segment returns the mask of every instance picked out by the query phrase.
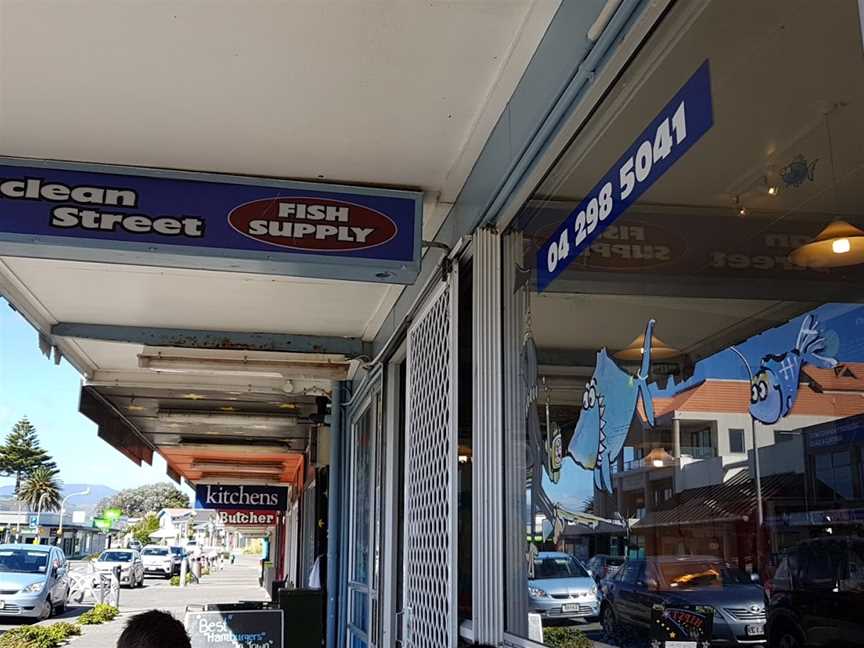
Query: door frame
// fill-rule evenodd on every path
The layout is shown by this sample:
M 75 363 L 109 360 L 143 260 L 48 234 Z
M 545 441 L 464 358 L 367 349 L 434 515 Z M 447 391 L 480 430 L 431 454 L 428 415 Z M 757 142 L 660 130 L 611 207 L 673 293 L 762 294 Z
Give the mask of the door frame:
M 441 279 L 441 283 L 432 290 L 416 313 L 408 330 L 406 343 L 405 426 L 405 444 L 402 452 L 406 468 L 409 464 L 411 447 L 408 442 L 413 435 L 410 426 L 412 402 L 411 397 L 412 386 L 410 360 L 411 334 L 446 291 L 450 293 L 448 306 L 450 355 L 448 359 L 450 411 L 448 425 L 452 438 L 447 458 L 451 466 L 450 481 L 448 485 L 449 517 L 447 530 L 449 541 L 447 566 L 449 583 L 447 599 L 450 604 L 447 632 L 449 644 L 439 648 L 455 648 L 458 636 L 458 574 L 457 565 L 458 535 L 457 531 L 458 489 L 457 465 L 458 459 L 458 355 L 459 262 L 454 262 L 448 274 Z M 409 630 L 413 625 L 413 612 L 408 605 L 408 571 L 402 569 L 402 599 L 398 603 L 400 607 L 397 624 L 399 630 L 398 643 L 408 648 L 414 647 Z M 411 537 L 408 498 L 407 482 L 403 487 L 404 511 L 400 522 L 404 539 Z M 409 565 L 409 546 L 406 541 L 402 547 L 402 565 Z
M 343 561 L 345 573 L 342 583 L 345 637 L 338 645 L 345 646 L 351 645 L 352 634 L 366 642 L 368 648 L 377 648 L 386 644 L 381 643 L 381 630 L 382 622 L 380 594 L 384 577 L 380 559 L 382 548 L 382 512 L 388 508 L 381 489 L 385 465 L 382 460 L 384 443 L 383 424 L 384 407 L 383 394 L 383 372 L 379 366 L 367 376 L 350 401 L 346 404 L 345 433 L 347 465 L 344 503 L 348 512 L 343 534 Z M 370 410 L 374 411 L 369 432 L 370 444 L 368 497 L 369 501 L 369 515 L 365 522 L 369 527 L 368 583 L 360 583 L 352 580 L 355 555 L 352 535 L 358 521 L 355 506 L 355 437 L 357 426 Z M 355 591 L 365 593 L 368 597 L 365 632 L 352 623 L 352 595 Z

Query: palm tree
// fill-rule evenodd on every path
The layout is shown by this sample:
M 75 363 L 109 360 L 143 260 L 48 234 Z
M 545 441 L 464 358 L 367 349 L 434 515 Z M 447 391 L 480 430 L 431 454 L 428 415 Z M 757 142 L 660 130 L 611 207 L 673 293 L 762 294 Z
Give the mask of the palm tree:
M 52 511 L 60 509 L 61 499 L 61 484 L 56 478 L 56 472 L 46 467 L 39 467 L 34 469 L 27 479 L 23 482 L 19 490 L 18 498 L 28 504 L 31 510 L 38 510 Z

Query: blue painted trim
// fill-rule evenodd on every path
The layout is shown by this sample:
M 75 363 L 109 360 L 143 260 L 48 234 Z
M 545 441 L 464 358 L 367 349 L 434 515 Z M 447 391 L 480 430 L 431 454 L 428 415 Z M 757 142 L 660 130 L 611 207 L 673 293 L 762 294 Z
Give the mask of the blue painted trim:
M 338 629 L 346 624 L 336 624 L 339 616 L 342 585 L 341 571 L 342 565 L 340 547 L 347 545 L 341 539 L 342 518 L 345 508 L 342 504 L 344 429 L 342 410 L 342 393 L 345 388 L 345 383 L 337 382 L 333 391 L 331 407 L 331 449 L 328 492 L 327 584 L 327 593 L 326 644 L 327 648 L 336 648 Z
M 583 61 L 579 64 L 569 82 L 535 133 L 524 152 L 509 171 L 503 184 L 492 200 L 485 209 L 481 221 L 481 225 L 493 222 L 502 208 L 521 184 L 525 177 L 559 131 L 577 104 L 584 90 L 591 82 L 625 27 L 643 0 L 624 0 L 595 44 Z
M 71 323 L 61 322 L 51 327 L 51 336 L 67 337 L 156 346 L 191 348 L 330 354 L 338 354 L 352 358 L 367 355 L 371 352 L 370 346 L 359 338 L 315 336 L 294 334 L 230 332 L 81 323 Z
M 464 236 L 485 224 L 494 223 L 503 206 L 509 202 L 577 106 L 594 79 L 597 72 L 610 57 L 638 15 L 648 4 L 648 0 L 624 0 L 595 44 L 587 40 L 587 32 L 605 4 L 605 0 L 565 0 L 559 7 L 524 74 L 487 141 L 452 209 L 436 234 L 435 240 L 452 247 Z M 416 299 L 435 272 L 439 256 L 431 256 L 423 265 L 415 283 L 405 289 L 394 307 L 385 319 L 374 342 L 374 350 L 377 355 L 407 317 Z
M 68 238 L 42 236 L 38 237 L 0 232 L 0 255 L 5 256 L 135 265 L 224 271 L 391 284 L 412 284 L 421 264 L 360 258 L 324 260 L 318 257 L 278 252 L 263 255 L 259 252 L 210 248 L 205 250 L 191 246 L 161 246 L 155 244 L 79 239 L 71 246 Z

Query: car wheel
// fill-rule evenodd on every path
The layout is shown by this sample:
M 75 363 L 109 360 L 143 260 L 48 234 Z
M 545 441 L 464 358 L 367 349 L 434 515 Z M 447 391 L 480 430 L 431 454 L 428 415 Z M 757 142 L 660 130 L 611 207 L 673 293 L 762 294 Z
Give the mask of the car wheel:
M 43 605 L 43 608 L 40 615 L 39 620 L 43 621 L 51 618 L 54 611 L 53 604 L 50 598 L 51 597 L 47 597 Z
M 601 623 L 604 633 L 608 638 L 613 639 L 617 636 L 616 620 L 615 615 L 611 605 L 604 605 L 601 612 Z
M 776 637 L 772 643 L 773 648 L 803 648 L 803 643 L 797 632 L 789 628 L 783 628 L 777 633 Z

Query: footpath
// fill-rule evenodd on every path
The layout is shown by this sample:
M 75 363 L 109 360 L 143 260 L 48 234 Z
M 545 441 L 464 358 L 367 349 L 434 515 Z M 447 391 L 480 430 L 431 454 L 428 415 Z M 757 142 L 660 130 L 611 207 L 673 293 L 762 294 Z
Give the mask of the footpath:
M 209 576 L 202 576 L 200 584 L 192 584 L 184 588 L 170 586 L 167 580 L 146 578 L 144 587 L 131 590 L 123 588 L 120 595 L 120 616 L 112 622 L 95 626 L 84 626 L 82 635 L 70 641 L 69 648 L 114 648 L 127 620 L 135 614 L 154 609 L 170 612 L 179 620 L 183 620 L 187 606 L 214 603 L 231 603 L 243 600 L 254 601 L 268 600 L 268 596 L 258 585 L 258 560 L 251 556 L 243 556 L 233 565 L 225 565 L 221 571 L 213 571 Z M 71 610 L 60 618 L 44 622 L 49 624 L 58 621 L 75 621 L 72 617 L 84 610 Z

